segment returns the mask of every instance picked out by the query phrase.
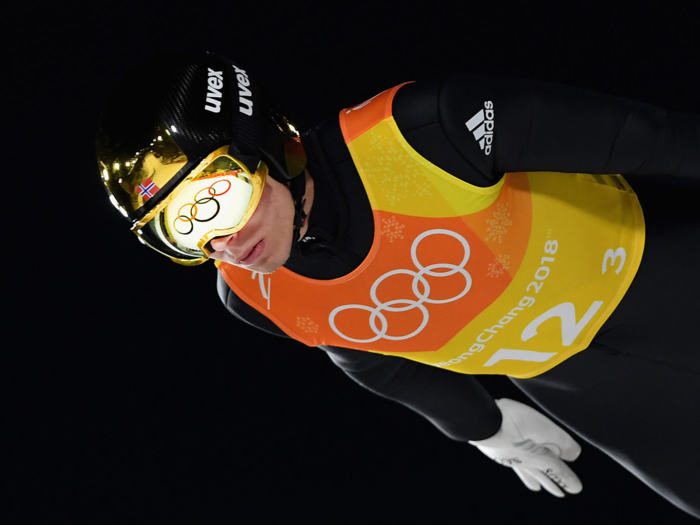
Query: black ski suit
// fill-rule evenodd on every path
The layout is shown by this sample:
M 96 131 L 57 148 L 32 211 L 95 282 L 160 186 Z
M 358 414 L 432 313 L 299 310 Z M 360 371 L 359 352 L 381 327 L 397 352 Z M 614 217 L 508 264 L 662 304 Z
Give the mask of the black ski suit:
M 408 84 L 399 89 L 393 103 L 393 115 L 404 138 L 423 157 L 449 173 L 475 186 L 494 186 L 506 172 L 533 171 L 624 175 L 639 197 L 646 224 L 646 245 L 639 271 L 626 295 L 588 348 L 545 373 L 529 379 L 510 379 L 541 408 L 610 456 L 675 505 L 700 518 L 700 415 L 700 347 L 695 320 L 700 312 L 700 204 L 700 116 L 663 110 L 651 105 L 574 88 L 529 81 L 456 76 L 430 82 Z M 308 170 L 314 180 L 315 196 L 306 238 L 293 251 L 285 267 L 308 277 L 330 280 L 353 271 L 369 251 L 374 233 L 370 204 L 335 117 L 302 136 L 309 159 Z M 378 394 L 397 401 L 422 414 L 450 438 L 461 441 L 486 439 L 498 431 L 502 419 L 494 401 L 476 378 L 397 357 L 324 346 L 332 361 L 360 384 Z M 464 124 L 487 100 L 493 101 L 496 111 L 493 149 L 487 156 Z M 222 301 L 235 316 L 268 332 L 287 336 L 269 320 L 240 300 L 219 275 L 218 290 Z

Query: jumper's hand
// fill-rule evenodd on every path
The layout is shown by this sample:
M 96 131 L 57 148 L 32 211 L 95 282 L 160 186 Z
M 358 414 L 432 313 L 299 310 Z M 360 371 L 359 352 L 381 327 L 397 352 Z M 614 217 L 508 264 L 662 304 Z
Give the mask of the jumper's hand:
M 583 488 L 580 480 L 564 461 L 573 461 L 580 455 L 581 447 L 567 432 L 535 409 L 516 401 L 508 399 L 500 399 L 495 401 L 502 412 L 503 418 L 502 426 L 496 434 L 488 439 L 469 442 L 490 458 L 502 465 L 511 467 L 530 490 L 538 491 L 543 487 L 552 494 L 558 497 L 564 497 L 564 491 L 571 494 L 578 494 Z

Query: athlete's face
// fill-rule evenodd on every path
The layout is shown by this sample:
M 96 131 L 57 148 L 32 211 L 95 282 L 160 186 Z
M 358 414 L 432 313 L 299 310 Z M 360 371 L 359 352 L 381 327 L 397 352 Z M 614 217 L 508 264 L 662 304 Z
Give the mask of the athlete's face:
M 215 252 L 211 254 L 210 258 L 262 273 L 271 273 L 284 264 L 290 255 L 293 235 L 294 204 L 288 187 L 268 176 L 258 207 L 247 224 L 237 233 L 212 240 L 211 245 Z

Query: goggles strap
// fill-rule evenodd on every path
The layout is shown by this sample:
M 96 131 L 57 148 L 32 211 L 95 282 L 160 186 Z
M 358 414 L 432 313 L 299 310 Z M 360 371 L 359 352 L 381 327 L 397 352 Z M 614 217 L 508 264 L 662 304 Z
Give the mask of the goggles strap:
M 293 222 L 294 227 L 293 234 L 293 246 L 296 246 L 299 240 L 301 227 L 304 225 L 307 218 L 307 215 L 304 210 L 305 199 L 303 198 L 305 193 L 306 185 L 306 175 L 303 173 L 291 180 L 290 185 L 290 189 L 295 206 L 295 214 Z
M 293 179 L 288 173 L 287 169 L 284 168 L 273 155 L 261 147 L 259 150 L 270 171 L 270 175 L 277 180 L 281 182 L 285 182 Z M 298 176 L 295 178 L 299 178 L 302 176 Z

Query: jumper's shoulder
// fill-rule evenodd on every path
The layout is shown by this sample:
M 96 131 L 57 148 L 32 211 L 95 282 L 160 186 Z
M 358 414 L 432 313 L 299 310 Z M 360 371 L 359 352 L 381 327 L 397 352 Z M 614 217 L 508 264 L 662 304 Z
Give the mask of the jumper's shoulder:
M 493 173 L 493 146 L 497 136 L 495 132 L 494 111 L 479 77 L 463 76 L 450 76 L 443 78 L 406 84 L 397 91 L 393 101 L 392 114 L 401 133 L 412 148 L 428 161 L 454 176 L 472 185 L 489 188 L 499 181 L 502 174 Z

